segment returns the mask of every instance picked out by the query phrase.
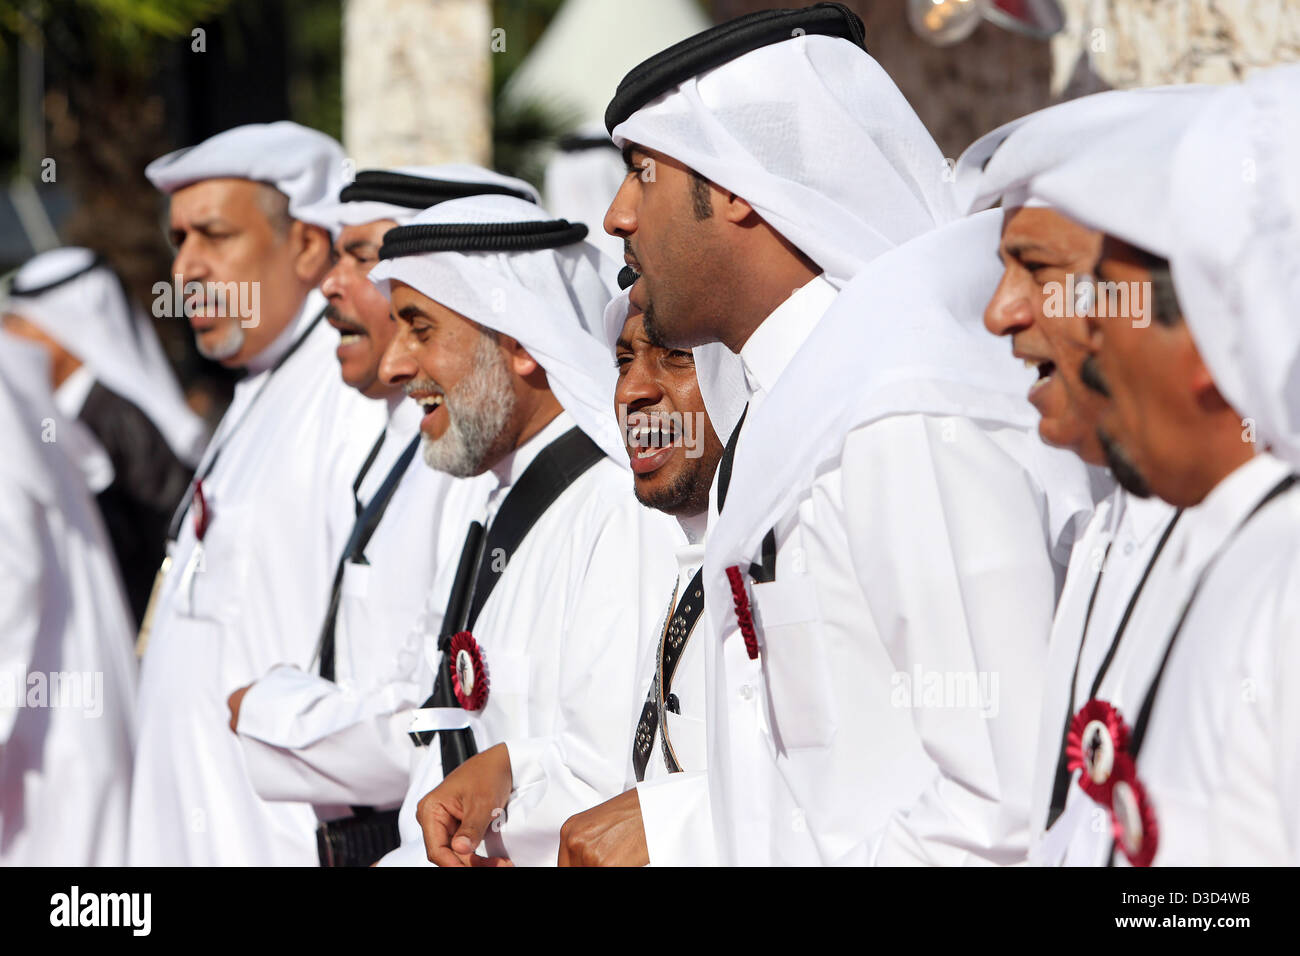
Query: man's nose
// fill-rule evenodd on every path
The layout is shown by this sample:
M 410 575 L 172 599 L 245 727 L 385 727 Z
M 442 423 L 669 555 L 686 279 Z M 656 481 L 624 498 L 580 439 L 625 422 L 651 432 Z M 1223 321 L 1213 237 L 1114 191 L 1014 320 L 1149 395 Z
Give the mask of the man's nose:
M 201 281 L 207 277 L 208 270 L 203 257 L 197 253 L 193 244 L 187 238 L 178 249 L 172 263 L 172 276 L 179 276 L 182 282 L 195 281 Z
M 400 386 L 415 378 L 418 372 L 418 367 L 408 345 L 409 331 L 399 321 L 397 330 L 382 356 L 379 368 L 379 376 L 382 382 L 391 387 Z
M 633 176 L 628 175 L 624 180 L 611 203 L 604 217 L 603 226 L 606 232 L 612 236 L 623 238 L 635 232 L 637 225 L 634 206 L 634 194 L 639 185 Z
M 623 374 L 618 380 L 615 394 L 616 402 L 630 411 L 636 411 L 644 407 L 658 403 L 664 398 L 664 391 L 657 380 L 646 367 L 646 361 L 634 360 L 626 365 Z
M 1014 334 L 1031 326 L 1034 321 L 1034 309 L 1023 283 L 1018 281 L 1009 273 L 1005 272 L 984 312 L 984 323 L 987 330 L 993 334 L 1001 336 Z
M 320 284 L 320 291 L 328 298 L 338 297 L 342 295 L 344 279 L 340 271 L 343 265 L 341 257 L 326 274 Z

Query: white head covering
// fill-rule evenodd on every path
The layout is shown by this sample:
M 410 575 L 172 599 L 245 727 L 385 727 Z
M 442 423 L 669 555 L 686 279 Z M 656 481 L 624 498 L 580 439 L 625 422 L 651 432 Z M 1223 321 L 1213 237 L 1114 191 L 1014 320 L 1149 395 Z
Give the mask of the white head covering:
M 1290 65 L 1253 74 L 1243 85 L 1217 92 L 1193 123 L 1179 147 L 1172 171 L 1171 193 L 1182 200 L 1171 208 L 1170 246 L 1166 252 L 1184 316 L 1219 389 L 1232 406 L 1255 421 L 1257 440 L 1300 469 L 1300 321 L 1295 314 L 1300 303 L 1300 102 L 1300 66 Z
M 177 456 L 192 465 L 198 461 L 206 441 L 206 429 L 200 417 L 187 406 L 149 318 L 130 303 L 117 276 L 88 249 L 71 247 L 40 254 L 27 262 L 16 275 L 4 310 L 20 315 L 41 328 L 88 367 L 96 379 L 107 388 L 136 405 L 152 421 Z M 31 295 L 18 294 L 24 289 L 33 290 Z M 58 283 L 44 292 L 40 288 Z
M 167 194 L 199 181 L 217 178 L 241 178 L 270 184 L 288 197 L 290 217 L 328 229 L 331 221 L 321 218 L 314 210 L 324 199 L 336 197 L 343 184 L 345 156 L 340 145 L 327 135 L 289 121 L 281 121 L 268 124 L 250 124 L 233 128 L 212 136 L 198 145 L 174 151 L 155 160 L 146 167 L 145 174 L 157 189 Z
M 1258 438 L 1300 465 L 1300 332 L 1293 318 L 1300 271 L 1300 183 L 1292 161 L 1300 142 L 1294 104 L 1300 89 L 1300 68 L 1289 66 L 1259 73 L 1241 87 L 1196 86 L 1104 93 L 1065 103 L 1028 116 L 981 139 L 964 154 L 958 165 L 958 184 L 972 206 L 986 205 L 1001 196 L 1007 205 L 1029 198 L 1045 202 L 1071 218 L 1168 260 L 1183 314 L 1221 393 L 1240 413 L 1255 419 Z
M 544 367 L 552 392 L 581 428 L 615 462 L 626 463 L 626 452 L 612 409 L 616 374 L 603 340 L 603 310 L 616 288 L 611 283 L 617 267 L 587 242 L 578 242 L 556 248 L 514 252 L 433 252 L 382 259 L 368 275 L 385 296 L 391 298 L 391 280 L 399 281 L 484 327 L 515 338 Z M 551 215 L 536 205 L 512 197 L 490 195 L 447 201 L 421 213 L 409 225 L 483 224 L 550 221 Z
M 545 167 L 544 190 L 547 207 L 557 215 L 575 222 L 584 222 L 589 228 L 588 239 L 614 261 L 622 261 L 623 241 L 604 232 L 602 225 L 607 211 L 625 176 L 625 167 L 621 154 L 600 123 L 583 124 L 573 136 L 561 139 L 557 150 Z
M 108 487 L 113 479 L 113 468 L 108 456 L 84 425 L 64 419 L 55 406 L 50 383 L 49 354 L 38 345 L 0 332 L 0 438 L 5 452 L 0 457 L 0 472 L 8 475 L 36 499 L 48 506 L 59 503 L 58 482 L 53 470 L 66 467 L 69 462 L 75 465 L 89 491 L 96 494 Z M 52 431 L 55 441 L 44 440 L 47 430 Z
M 399 226 L 408 224 L 428 205 L 413 207 L 375 200 L 345 201 L 336 194 L 326 198 L 311 213 L 317 220 L 330 223 L 331 232 L 337 233 L 342 227 L 364 224 L 384 220 L 394 220 Z M 490 184 L 519 191 L 535 203 L 539 200 L 536 190 L 526 181 L 512 177 L 472 164 L 443 164 L 431 166 L 402 166 L 386 171 L 429 180 L 460 183 Z
M 849 431 L 895 414 L 957 415 L 989 425 L 1035 430 L 1038 416 L 1025 397 L 1035 376 L 983 327 L 982 315 L 1002 272 L 995 255 L 1001 216 L 987 212 L 937 228 L 872 261 L 847 285 L 756 411 L 752 426 L 765 440 L 739 443 L 728 500 L 710 537 L 710 582 L 725 581 L 722 568 L 752 560 L 766 531 L 795 506 L 819 473 L 840 456 Z M 1047 495 L 1053 544 L 1061 544 L 1077 515 L 1092 508 L 1092 494 L 1087 467 L 1073 454 L 1044 446 L 1032 469 Z
M 664 153 L 747 200 L 770 226 L 818 264 L 829 282 L 840 288 L 874 257 L 958 216 L 949 169 L 937 145 L 889 76 L 864 49 L 842 38 L 810 34 L 763 46 L 686 81 L 642 107 L 611 131 L 620 148 L 630 142 Z M 743 381 L 742 364 L 723 345 L 711 344 L 694 350 L 701 390 L 720 434 L 726 434 L 739 416 Z

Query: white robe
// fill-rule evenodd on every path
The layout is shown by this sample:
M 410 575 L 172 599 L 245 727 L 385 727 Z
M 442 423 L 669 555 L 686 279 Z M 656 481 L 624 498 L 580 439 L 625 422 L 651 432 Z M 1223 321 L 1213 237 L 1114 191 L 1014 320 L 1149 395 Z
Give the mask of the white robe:
M 521 543 L 472 629 L 482 651 L 490 679 L 489 697 L 483 711 L 465 714 L 480 751 L 503 741 L 509 750 L 514 787 L 504 824 L 494 823 L 483 848 L 491 855 L 508 855 L 517 865 L 555 865 L 561 827 L 568 818 L 626 790 L 635 720 L 630 703 L 641 681 L 636 667 L 643 654 L 639 638 L 663 612 L 663 584 L 672 580 L 673 519 L 640 506 L 633 495 L 629 471 L 607 459 L 597 462 L 560 495 Z M 384 858 L 382 865 L 427 865 L 422 831 L 414 816 L 419 801 L 441 781 L 440 745 L 436 737 L 430 746 L 413 750 L 412 776 L 400 816 L 402 846 Z M 487 514 L 492 514 L 539 451 L 574 425 L 566 411 L 491 471 L 497 485 L 489 499 Z M 432 599 L 444 601 L 450 585 L 444 580 Z M 438 660 L 433 633 L 429 635 L 430 660 Z
M 1086 702 L 1096 673 L 1111 644 L 1125 610 L 1176 510 L 1158 498 L 1139 499 L 1118 488 L 1100 504 L 1075 547 L 1053 624 L 1043 696 L 1034 769 L 1033 794 L 1030 807 L 1030 862 L 1040 864 L 1058 863 L 1043 856 L 1050 849 L 1042 844 L 1064 737 L 1067 705 L 1072 715 Z M 1094 588 L 1096 593 L 1072 706 L 1066 703 Z M 1098 575 L 1104 565 L 1105 571 L 1098 583 Z
M 236 736 L 229 729 L 228 695 L 282 662 L 306 667 L 312 659 L 337 560 L 354 519 L 350 485 L 386 419 L 385 403 L 365 398 L 340 380 L 333 354 L 337 339 L 327 324 L 319 323 L 299 349 L 273 376 L 268 369 L 324 306 L 322 296 L 313 291 L 285 332 L 253 362 L 210 446 L 221 454 L 203 485 L 212 518 L 202 546 L 197 547 L 191 503 L 171 552 L 174 563 L 162 586 L 141 675 L 140 726 L 132 795 L 130 860 L 134 864 L 211 865 L 315 865 L 315 815 L 308 804 L 268 803 L 255 793 Z
M 1097 696 L 1115 705 L 1131 727 L 1195 581 L 1222 545 L 1232 539 L 1205 579 L 1172 654 L 1136 764 L 1138 777 L 1151 797 L 1159 834 L 1154 866 L 1297 865 L 1300 860 L 1300 714 L 1292 689 L 1300 678 L 1300 659 L 1295 638 L 1300 626 L 1300 493 L 1294 489 L 1274 501 L 1233 538 L 1233 531 L 1288 468 L 1270 455 L 1261 454 L 1222 480 L 1199 505 L 1185 511 L 1154 568 Z M 1066 864 L 1104 865 L 1111 841 L 1110 818 L 1072 780 L 1066 810 L 1044 842 L 1063 841 Z M 1081 668 L 1080 682 L 1086 695 L 1096 664 Z M 1115 864 L 1127 865 L 1125 855 L 1116 849 Z
M 426 620 L 420 616 L 438 568 L 458 562 L 464 526 L 482 510 L 487 491 L 481 479 L 459 480 L 425 466 L 417 449 L 364 552 L 365 563 L 349 562 L 344 569 L 335 636 L 335 682 L 319 677 L 317 661 L 309 668 L 287 663 L 276 666 L 254 684 L 240 703 L 239 738 L 255 789 L 264 799 L 306 801 L 316 805 L 319 817 L 328 820 L 349 815 L 349 805 L 395 807 L 401 803 L 408 782 L 411 742 L 406 732 L 413 710 L 426 698 L 423 635 L 441 627 L 441 606 Z M 386 427 L 384 443 L 357 493 L 362 506 L 369 502 L 403 451 L 417 434 L 422 411 L 414 402 L 399 397 Z
M 776 580 L 750 586 L 760 646 L 761 680 L 733 664 L 741 638 L 733 608 L 709 602 L 709 773 L 713 816 L 721 861 L 734 864 L 1011 863 L 1025 856 L 1032 752 L 1052 614 L 1064 569 L 1050 557 L 1056 545 L 1046 491 L 1032 475 L 1042 449 L 1035 434 L 1021 428 L 985 426 L 963 417 L 899 413 L 851 430 L 838 462 L 824 469 L 794 510 L 776 523 Z M 765 437 L 749 428 L 766 395 L 830 303 L 817 278 L 771 314 L 741 349 L 752 399 L 739 446 Z
M 667 731 L 681 770 L 670 774 L 662 752 L 663 727 L 657 727 L 643 781 L 636 784 L 650 866 L 717 865 L 716 843 L 712 827 L 707 774 L 707 735 L 705 729 L 707 695 L 706 664 L 708 653 L 699 623 L 678 660 L 671 688 L 679 703 L 680 713 L 666 713 Z M 708 515 L 698 515 L 698 529 L 687 526 L 696 520 L 679 521 L 689 539 L 676 549 L 677 572 L 676 585 L 679 597 L 703 564 L 704 550 L 703 532 Z M 644 702 L 652 684 L 657 665 L 657 648 L 666 623 L 661 615 L 646 651 L 641 670 L 643 687 L 640 700 Z M 747 660 L 736 659 L 733 664 L 745 668 Z M 756 675 L 757 664 L 749 664 Z M 665 604 L 665 615 L 672 610 Z
M 111 548 L 74 453 L 73 424 L 58 417 L 48 391 L 47 366 L 39 351 L 7 339 L 0 342 L 0 433 L 6 453 L 0 459 L 0 866 L 120 866 L 125 862 L 136 671 L 131 652 L 131 627 Z

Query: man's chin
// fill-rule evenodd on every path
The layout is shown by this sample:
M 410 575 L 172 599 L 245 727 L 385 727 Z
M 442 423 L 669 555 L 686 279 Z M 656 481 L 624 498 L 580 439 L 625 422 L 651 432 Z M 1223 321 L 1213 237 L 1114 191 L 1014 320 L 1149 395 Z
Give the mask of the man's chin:
M 217 329 L 197 334 L 195 340 L 196 348 L 203 357 L 231 368 L 236 368 L 245 364 L 247 358 L 244 354 L 247 338 L 242 328 L 237 325 L 223 329 Z

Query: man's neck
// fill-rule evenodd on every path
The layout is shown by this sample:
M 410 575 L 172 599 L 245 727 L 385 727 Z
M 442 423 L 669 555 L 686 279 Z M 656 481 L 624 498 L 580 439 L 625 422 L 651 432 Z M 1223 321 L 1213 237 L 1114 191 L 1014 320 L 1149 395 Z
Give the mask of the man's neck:
M 1255 457 L 1257 450 L 1255 444 L 1242 438 L 1242 429 L 1235 420 L 1229 428 L 1225 426 L 1210 432 L 1208 436 L 1203 433 L 1199 441 L 1189 440 L 1184 447 L 1200 450 L 1190 462 L 1187 477 L 1180 492 L 1180 499 L 1176 504 L 1190 506 L 1198 504 L 1226 478 Z

